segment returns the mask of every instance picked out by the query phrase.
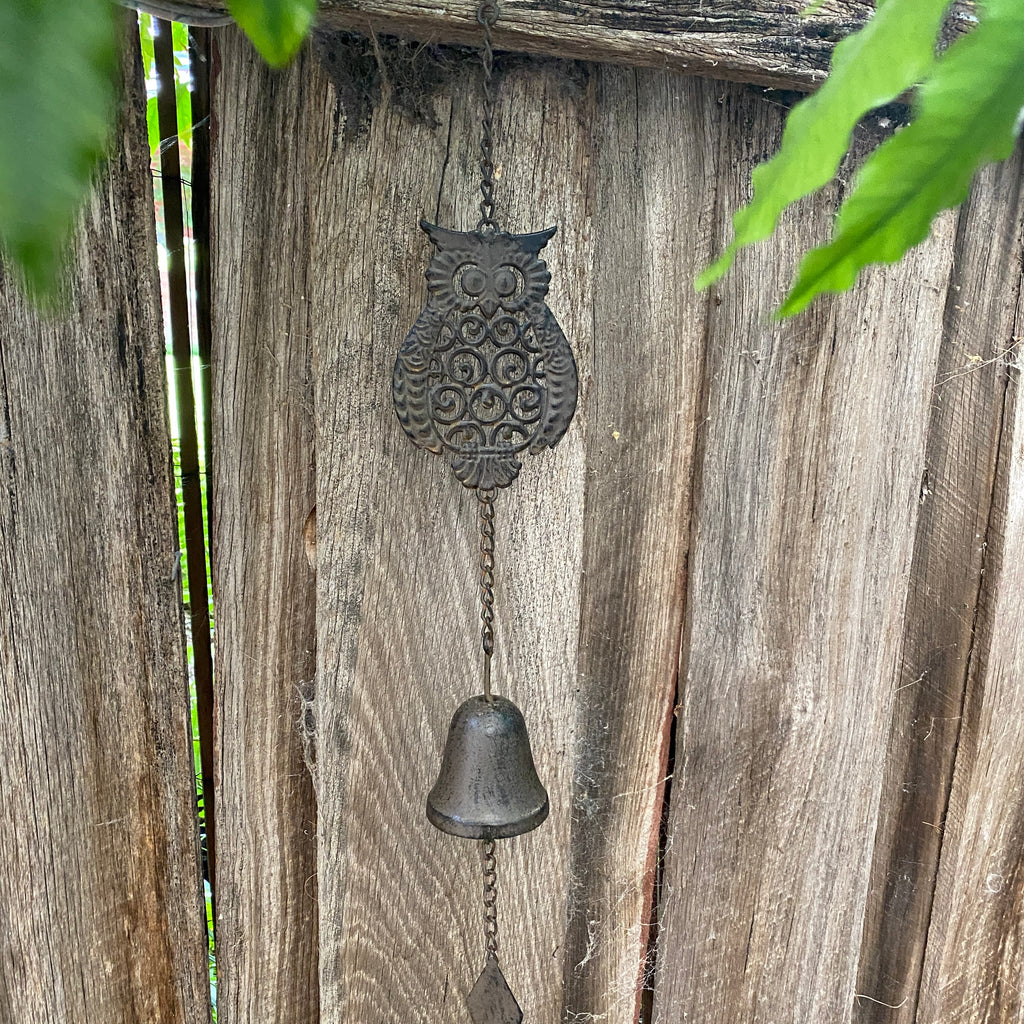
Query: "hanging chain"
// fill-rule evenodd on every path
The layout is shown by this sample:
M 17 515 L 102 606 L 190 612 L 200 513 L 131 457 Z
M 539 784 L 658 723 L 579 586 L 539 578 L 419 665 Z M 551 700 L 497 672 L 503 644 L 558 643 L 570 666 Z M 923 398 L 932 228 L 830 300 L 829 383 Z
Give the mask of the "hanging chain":
M 483 894 L 486 947 L 487 955 L 496 957 L 498 949 L 497 899 L 496 846 L 495 840 L 482 840 L 481 851 L 483 871 Z
M 493 488 L 478 490 L 480 534 L 480 567 L 481 633 L 484 662 L 483 680 L 485 697 L 491 701 L 491 662 L 494 646 L 494 633 L 493 629 L 494 615 L 495 552 L 494 503 L 497 491 Z
M 493 0 L 481 0 L 475 16 L 485 31 L 481 55 L 483 68 L 483 110 L 481 148 L 481 217 L 477 225 L 477 231 L 497 232 L 499 227 L 494 215 L 493 115 L 494 111 L 492 28 L 499 15 L 498 3 Z M 479 501 L 481 570 L 480 579 L 482 642 L 484 656 L 483 679 L 485 697 L 491 701 L 491 661 L 494 643 L 493 625 L 494 617 L 494 504 L 496 489 L 490 488 L 477 491 Z
M 476 16 L 484 31 L 484 37 L 481 55 L 483 68 L 483 108 L 481 148 L 481 188 L 482 200 L 479 206 L 481 217 L 477 225 L 477 232 L 500 230 L 494 214 L 493 116 L 494 112 L 492 28 L 499 15 L 498 3 L 493 0 L 482 0 L 478 7 Z

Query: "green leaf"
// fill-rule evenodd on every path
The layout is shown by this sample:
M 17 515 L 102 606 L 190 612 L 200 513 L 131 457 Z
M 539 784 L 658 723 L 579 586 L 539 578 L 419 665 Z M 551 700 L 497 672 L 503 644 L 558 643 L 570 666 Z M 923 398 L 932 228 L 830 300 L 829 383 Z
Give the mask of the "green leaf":
M 697 278 L 696 287 L 701 291 L 717 280 L 730 268 L 738 249 L 771 236 L 785 207 L 825 185 L 834 175 L 848 147 L 854 126 L 868 111 L 891 101 L 922 79 L 933 64 L 935 41 L 948 0 L 886 0 L 862 29 L 843 40 L 834 50 L 831 74 L 818 91 L 796 105 L 789 114 L 778 155 L 753 171 L 753 201 L 733 216 L 734 237 L 720 258 Z
M 180 147 L 191 147 L 192 129 L 191 97 L 188 85 L 176 80 L 175 88 L 176 98 L 177 129 Z
M 185 24 L 177 22 L 171 22 L 173 47 L 176 58 L 183 54 L 185 63 L 187 64 L 188 44 L 188 29 Z
M 293 58 L 312 26 L 316 8 L 316 0 L 229 0 L 229 11 L 268 63 L 275 67 L 280 67 L 286 64 Z
M 151 157 L 158 154 L 160 141 L 159 130 L 157 100 L 156 96 L 152 96 L 147 99 L 147 123 L 148 139 Z
M 54 294 L 63 253 L 93 173 L 105 152 L 114 107 L 116 59 L 113 5 L 107 0 L 6 0 L 0 4 L 0 176 L 0 243 L 8 258 L 21 267 L 30 290 L 41 296 Z
M 177 140 L 182 147 L 190 149 L 192 140 L 191 73 L 187 25 L 175 22 L 171 23 L 174 72 Z M 140 34 L 143 58 L 147 79 L 156 79 L 154 40 L 154 19 L 148 15 L 140 15 Z M 160 139 L 157 101 L 154 93 L 147 101 L 147 123 L 151 155 L 158 156 L 161 141 L 172 141 Z
M 192 126 L 191 96 L 190 92 L 191 74 L 189 51 L 188 28 L 183 24 L 175 22 L 172 25 L 172 37 L 174 56 L 177 123 L 177 129 L 180 145 L 185 148 L 191 148 Z
M 1009 157 L 1019 132 L 1024 96 L 1024 7 L 1018 0 L 990 0 L 981 7 L 979 26 L 944 52 L 920 90 L 913 123 L 880 146 L 866 161 L 836 219 L 832 243 L 809 252 L 802 262 L 795 285 L 777 315 L 788 316 L 803 310 L 816 295 L 850 288 L 862 268 L 871 263 L 893 263 L 927 236 L 932 219 L 944 209 L 958 205 L 966 198 L 971 180 L 981 165 Z
M 154 19 L 151 14 L 139 13 L 140 44 L 144 73 L 147 80 L 153 77 L 155 73 L 154 32 Z
M 139 22 L 140 44 L 144 76 L 148 84 L 155 76 L 154 30 L 152 14 L 139 13 Z M 156 97 L 155 93 L 147 97 L 147 121 L 148 139 L 151 156 L 156 155 L 159 147 L 159 132 Z

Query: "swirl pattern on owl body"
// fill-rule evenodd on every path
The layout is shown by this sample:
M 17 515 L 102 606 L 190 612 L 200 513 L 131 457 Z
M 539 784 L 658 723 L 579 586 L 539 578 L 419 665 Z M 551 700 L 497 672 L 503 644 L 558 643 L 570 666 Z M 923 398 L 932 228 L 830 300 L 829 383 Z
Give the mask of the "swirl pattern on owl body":
M 551 275 L 538 255 L 556 229 L 518 236 L 503 232 L 457 232 L 420 222 L 437 249 L 426 273 L 429 301 L 400 348 L 394 369 L 393 397 L 400 424 L 414 443 L 429 451 L 447 454 L 457 478 L 467 486 L 484 489 L 507 486 L 519 474 L 521 451 L 536 452 L 555 445 L 566 432 L 575 410 L 578 386 L 576 365 L 569 344 L 545 301 Z

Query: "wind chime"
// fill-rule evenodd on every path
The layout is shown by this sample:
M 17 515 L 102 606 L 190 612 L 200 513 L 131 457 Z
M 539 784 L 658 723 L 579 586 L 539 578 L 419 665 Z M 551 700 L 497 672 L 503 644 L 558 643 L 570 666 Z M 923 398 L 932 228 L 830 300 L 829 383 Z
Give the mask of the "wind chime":
M 576 366 L 569 344 L 545 301 L 551 277 L 539 254 L 557 228 L 517 235 L 501 230 L 494 214 L 493 112 L 494 108 L 492 28 L 499 15 L 498 4 L 485 0 L 476 11 L 482 30 L 483 98 L 480 219 L 474 231 L 461 232 L 419 222 L 436 249 L 427 271 L 428 303 L 398 351 L 393 378 L 393 400 L 400 423 L 415 445 L 448 458 L 457 480 L 477 494 L 479 515 L 482 664 L 482 693 L 463 702 L 451 721 L 439 775 L 427 798 L 427 817 L 437 828 L 451 835 L 480 841 L 483 872 L 485 967 L 466 1001 L 474 1024 L 520 1024 L 523 1016 L 498 964 L 496 841 L 530 832 L 548 816 L 548 796 L 536 772 L 524 717 L 514 703 L 492 691 L 491 666 L 494 644 L 495 500 L 499 489 L 509 486 L 521 471 L 520 454 L 553 447 L 566 432 L 575 411 L 578 386 Z

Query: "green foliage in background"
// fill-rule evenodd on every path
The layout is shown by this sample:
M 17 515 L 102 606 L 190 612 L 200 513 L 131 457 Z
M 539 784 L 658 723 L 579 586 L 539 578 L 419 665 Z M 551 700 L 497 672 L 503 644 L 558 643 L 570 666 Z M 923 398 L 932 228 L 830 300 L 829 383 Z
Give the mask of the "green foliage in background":
M 879 0 L 875 17 L 836 48 L 831 75 L 819 91 L 792 108 L 778 155 L 754 171 L 752 202 L 734 215 L 734 237 L 720 258 L 699 277 L 697 287 L 706 288 L 728 270 L 738 249 L 771 236 L 787 206 L 822 187 L 835 175 L 859 118 L 917 86 L 912 124 L 881 145 L 866 161 L 836 219 L 831 242 L 806 254 L 779 315 L 799 313 L 819 294 L 850 288 L 863 266 L 894 262 L 925 237 L 936 214 L 964 200 L 970 181 L 981 165 L 1007 157 L 1019 132 L 1024 89 L 1024 0 L 978 0 L 979 25 L 938 56 L 935 43 L 949 0 Z M 114 105 L 115 56 L 113 0 L 8 0 L 0 3 L 0 244 L 6 257 L 22 269 L 31 291 L 52 293 L 77 210 L 105 147 Z M 268 62 L 278 67 L 291 59 L 312 27 L 316 0 L 230 0 L 230 11 Z M 176 66 L 179 138 L 188 146 L 192 129 L 186 65 Z M 152 66 L 152 26 L 143 15 L 143 56 L 148 74 Z M 187 45 L 184 26 L 175 25 L 175 50 L 183 53 Z M 163 141 L 150 118 L 150 144 L 155 153 Z
M 265 59 L 271 66 L 280 67 L 286 64 L 293 58 L 312 26 L 316 8 L 316 0 L 229 0 L 229 11 Z
M 0 4 L 0 242 L 5 253 L 22 269 L 30 290 L 43 297 L 53 292 L 75 218 L 88 188 L 92 172 L 105 151 L 115 100 L 116 55 L 113 10 L 110 0 L 3 0 Z
M 178 141 L 184 147 L 191 148 L 192 130 L 188 31 L 185 25 L 175 22 L 171 24 L 175 66 L 175 87 Z M 154 36 L 157 30 L 157 19 L 147 14 L 139 14 L 141 50 L 144 70 L 147 80 L 156 80 L 154 45 Z M 155 92 L 147 99 L 147 121 L 150 150 L 154 156 L 158 155 L 162 143 L 170 141 L 160 139 L 157 110 L 157 99 Z
M 191 633 L 188 627 L 189 618 L 186 613 L 185 619 L 187 654 L 189 668 L 192 750 L 198 814 L 205 834 L 206 806 L 204 795 L 199 736 L 198 708 L 194 672 L 194 657 Z M 176 505 L 183 603 L 187 613 L 190 604 L 189 577 L 185 535 L 184 497 L 181 467 L 180 440 L 175 437 L 172 441 L 173 474 Z M 217 969 L 212 892 L 208 881 L 204 881 L 204 887 L 208 945 L 207 954 L 207 967 L 211 997 L 212 1024 L 217 1023 Z M 203 494 L 203 517 L 207 557 L 210 551 L 208 528 L 209 522 L 205 488 Z M 173 374 L 169 366 L 168 383 L 173 387 Z M 213 618 L 213 606 L 211 602 L 209 608 L 212 624 Z
M 926 237 L 934 217 L 965 199 L 972 177 L 984 164 L 1008 157 L 1019 133 L 1024 96 L 1024 4 L 1019 0 L 980 0 L 978 26 L 936 57 L 936 36 L 949 0 L 879 0 L 877 13 L 867 25 L 836 48 L 831 76 L 819 92 L 795 106 L 788 117 L 780 153 L 753 171 L 753 201 L 733 216 L 734 238 L 720 259 L 698 278 L 697 287 L 705 288 L 726 273 L 738 248 L 768 237 L 775 229 L 782 211 L 796 200 L 817 190 L 835 174 L 857 120 L 868 111 L 899 96 L 908 87 L 919 82 L 912 123 L 881 145 L 866 161 L 836 219 L 831 242 L 805 255 L 796 280 L 777 315 L 790 316 L 803 310 L 817 295 L 851 288 L 860 270 L 872 263 L 893 263 Z
M 830 75 L 820 89 L 794 107 L 788 117 L 779 154 L 756 168 L 752 175 L 753 201 L 733 215 L 734 238 L 718 261 L 700 276 L 697 287 L 703 287 L 725 274 L 740 247 L 770 237 L 786 207 L 823 186 L 834 176 L 848 148 L 855 125 L 869 111 L 890 102 L 921 80 L 934 62 L 934 43 L 948 0 L 901 0 L 882 4 L 864 28 L 840 42 L 834 51 Z
M 77 213 L 106 150 L 115 108 L 117 59 L 115 4 L 110 0 L 0 0 L 0 248 L 6 260 L 21 269 L 30 291 L 42 299 L 54 294 Z M 231 0 L 230 11 L 268 62 L 278 67 L 291 60 L 312 26 L 317 0 Z M 174 23 L 178 136 L 187 147 L 191 141 L 191 115 L 187 65 L 187 28 Z M 153 75 L 153 18 L 141 15 L 143 56 L 147 75 Z M 155 116 L 148 119 L 151 151 L 155 152 L 161 144 Z

